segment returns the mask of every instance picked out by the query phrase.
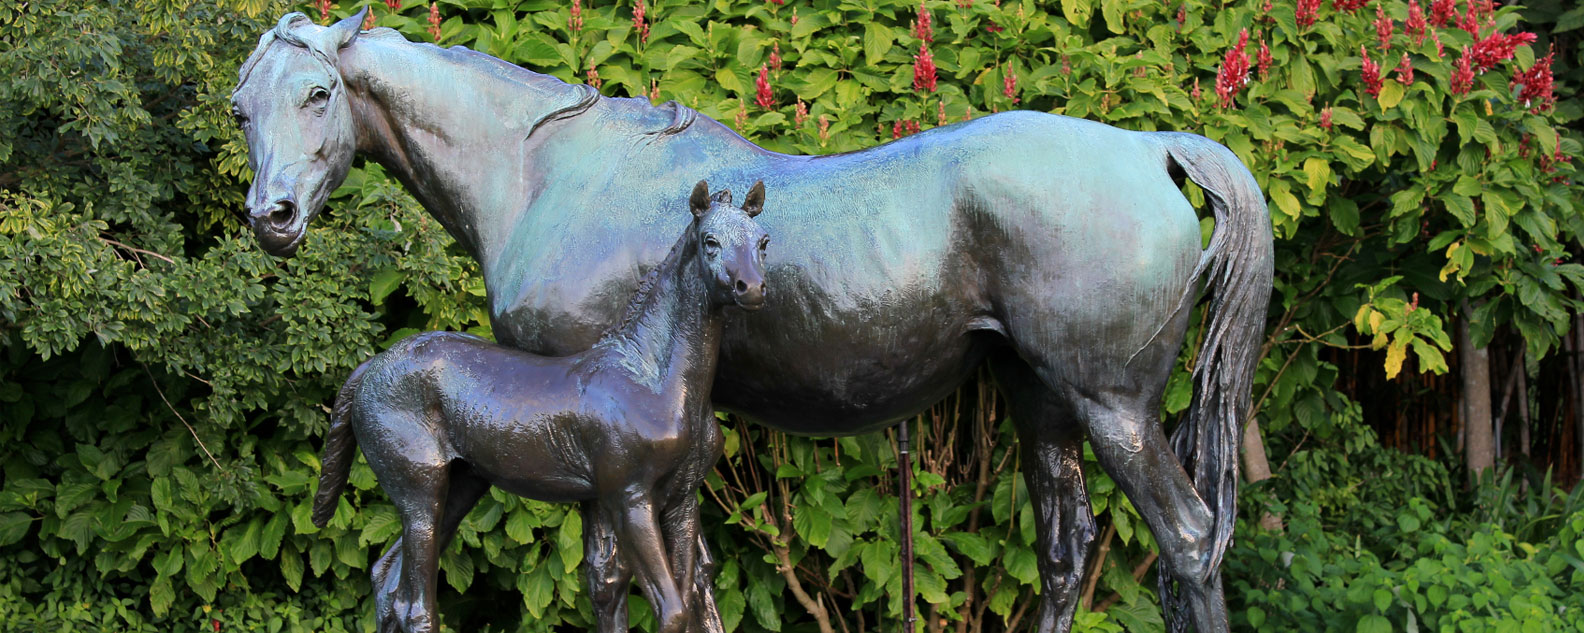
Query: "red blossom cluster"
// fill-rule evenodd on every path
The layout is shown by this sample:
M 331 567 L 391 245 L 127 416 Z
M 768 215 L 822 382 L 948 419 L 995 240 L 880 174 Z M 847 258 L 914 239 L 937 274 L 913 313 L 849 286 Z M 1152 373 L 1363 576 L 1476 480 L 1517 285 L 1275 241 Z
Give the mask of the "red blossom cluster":
M 1194 82 L 1194 86 L 1190 92 L 1191 100 L 1194 102 L 1198 102 L 1202 95 L 1198 77 L 1195 77 Z
M 1238 43 L 1226 53 L 1223 63 L 1217 73 L 1216 88 L 1220 107 L 1225 108 L 1231 106 L 1234 98 L 1241 88 L 1247 84 L 1249 80 L 1250 61 L 1246 52 L 1246 47 L 1249 35 L 1247 29 L 1240 30 Z
M 1430 16 L 1429 21 L 1431 25 L 1438 27 L 1444 27 L 1450 24 L 1454 24 L 1458 21 L 1459 16 L 1456 4 L 1456 0 L 1432 0 L 1430 6 Z
M 778 42 L 773 45 L 773 49 L 769 58 L 769 62 L 770 68 L 778 73 L 783 69 L 783 59 L 780 51 L 779 44 Z
M 1361 68 L 1362 80 L 1365 85 L 1365 92 L 1372 97 L 1378 97 L 1383 85 L 1380 65 L 1369 57 L 1366 47 L 1361 45 L 1362 69 Z
M 361 28 L 366 31 L 374 28 L 376 21 L 375 12 L 371 9 L 366 12 L 366 16 Z
M 1477 73 L 1481 73 L 1492 68 L 1498 63 L 1512 58 L 1516 47 L 1522 44 L 1533 43 L 1536 39 L 1536 34 L 1529 32 L 1523 32 L 1514 34 L 1493 33 L 1489 36 L 1474 42 L 1471 52 L 1471 63 Z
M 1306 29 L 1315 23 L 1319 7 L 1321 6 L 1322 0 L 1297 0 L 1295 12 L 1295 17 L 1297 25 L 1302 29 Z
M 986 20 L 986 24 L 985 28 L 988 33 L 998 33 L 1004 31 L 1004 28 L 992 20 Z
M 1003 94 L 1011 100 L 1014 105 L 1020 103 L 1020 99 L 1017 95 L 1018 86 L 1017 83 L 1017 77 L 1011 63 L 1007 62 L 1003 76 Z
M 1554 78 L 1551 67 L 1555 54 L 1554 48 L 1548 55 L 1540 59 L 1528 70 L 1515 73 L 1510 85 L 1512 87 L 1522 86 L 1518 98 L 1526 108 L 1531 108 L 1535 111 L 1542 112 L 1551 108 L 1555 104 L 1554 87 Z
M 818 120 L 818 133 L 822 144 L 829 139 L 829 130 L 830 122 L 826 114 L 821 114 Z
M 601 88 L 602 84 L 602 80 L 599 75 L 596 68 L 591 64 L 586 73 L 587 83 L 597 89 Z
M 756 96 L 755 97 L 755 103 L 762 108 L 770 109 L 774 108 L 775 104 L 773 97 L 773 92 L 769 80 L 768 68 L 763 64 L 755 81 Z
M 1463 95 L 1468 93 L 1472 87 L 1474 73 L 1471 67 L 1471 53 L 1469 48 L 1465 47 L 1460 58 L 1456 63 L 1450 78 L 1450 89 L 1453 95 Z
M 1066 55 L 1061 55 L 1061 62 L 1060 71 L 1062 75 L 1067 76 L 1071 75 L 1072 69 L 1070 56 Z
M 768 0 L 769 3 L 772 4 L 780 6 L 780 5 L 784 5 L 784 0 Z
M 1267 42 L 1262 39 L 1259 51 L 1256 57 L 1256 63 L 1260 79 L 1263 81 L 1268 78 L 1269 70 L 1273 62 L 1273 57 Z
M 937 101 L 937 126 L 944 126 L 948 124 L 948 119 L 947 119 L 944 107 L 944 101 Z
M 401 8 L 402 0 L 386 0 L 385 3 L 387 7 L 393 11 L 399 11 Z
M 330 9 L 332 4 L 331 0 L 318 0 L 317 3 L 321 18 L 320 19 L 321 23 L 328 23 L 330 16 Z
M 1381 3 L 1377 3 L 1377 16 L 1374 23 L 1380 48 L 1384 50 L 1389 48 L 1391 38 L 1394 28 L 1393 20 L 1387 16 Z
M 647 38 L 649 37 L 650 25 L 646 19 L 646 8 L 644 0 L 637 0 L 634 5 L 632 22 L 633 26 L 633 30 L 637 32 L 642 43 L 647 43 Z
M 901 138 L 903 136 L 918 133 L 921 129 L 920 124 L 911 120 L 899 120 L 893 123 L 892 134 L 893 140 Z
M 1320 127 L 1327 130 L 1331 129 L 1333 124 L 1332 121 L 1333 113 L 1331 107 L 1326 107 L 1321 110 L 1320 119 Z
M 1179 31 L 1185 23 L 1187 17 L 1186 2 L 1180 5 L 1176 18 Z
M 917 10 L 917 14 L 912 26 L 912 35 L 926 42 L 933 42 L 933 35 L 932 18 L 931 13 L 927 10 L 923 1 L 921 1 Z
M 1414 70 L 1408 53 L 1404 52 L 1398 65 L 1395 70 L 1396 80 L 1405 86 L 1412 84 L 1414 79 Z
M 937 86 L 937 69 L 927 43 L 921 43 L 919 53 L 914 56 L 913 81 L 913 87 L 915 91 L 934 93 Z
M 1439 31 L 1432 29 L 1431 32 L 1431 37 L 1436 49 L 1437 59 L 1444 59 L 1445 57 L 1444 47 L 1439 37 Z
M 581 31 L 583 27 L 583 22 L 581 0 L 573 0 L 568 20 L 568 29 L 575 32 Z
M 1369 0 L 1332 0 L 1333 7 L 1339 11 L 1347 12 L 1351 13 L 1365 6 Z
M 441 20 L 438 7 L 436 3 L 432 2 L 429 8 L 428 24 L 429 23 L 428 31 L 434 41 L 439 42 L 441 35 Z
M 794 113 L 794 121 L 796 126 L 800 128 L 807 121 L 809 114 L 806 104 L 800 98 L 796 101 Z
M 798 11 L 796 7 L 794 7 L 792 15 L 789 20 L 791 26 L 795 27 L 799 21 Z
M 735 129 L 740 131 L 744 129 L 747 123 L 748 118 L 748 114 L 745 106 L 740 103 L 738 112 L 734 116 Z
M 1421 45 L 1427 35 L 1428 25 L 1425 16 L 1416 0 L 1409 0 L 1409 13 L 1404 25 L 1404 32 L 1411 37 L 1415 46 Z

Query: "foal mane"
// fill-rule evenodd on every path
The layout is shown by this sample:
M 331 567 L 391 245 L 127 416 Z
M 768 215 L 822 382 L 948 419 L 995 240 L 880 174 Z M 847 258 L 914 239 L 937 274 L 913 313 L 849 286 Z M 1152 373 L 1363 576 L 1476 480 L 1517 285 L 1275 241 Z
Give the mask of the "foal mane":
M 675 266 L 681 257 L 683 246 L 691 242 L 697 220 L 690 220 L 689 227 L 673 245 L 662 260 L 645 274 L 627 305 L 619 322 L 603 331 L 602 338 L 627 330 L 641 314 L 643 307 L 654 293 L 661 272 Z

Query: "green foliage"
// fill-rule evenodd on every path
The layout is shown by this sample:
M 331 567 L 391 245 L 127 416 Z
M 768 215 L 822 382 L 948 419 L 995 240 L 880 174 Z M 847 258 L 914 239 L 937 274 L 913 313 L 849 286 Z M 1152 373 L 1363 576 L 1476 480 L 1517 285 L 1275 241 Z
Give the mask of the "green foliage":
M 1577 51 L 1558 58 L 1558 105 L 1542 112 L 1521 105 L 1508 81 L 1542 49 L 1525 45 L 1459 96 L 1450 91 L 1453 60 L 1473 38 L 1456 28 L 1438 29 L 1445 53 L 1404 33 L 1405 1 L 1381 3 L 1398 25 L 1388 54 L 1379 51 L 1370 11 L 1344 15 L 1327 4 L 1312 27 L 1298 27 L 1291 4 L 1134 0 L 928 0 L 937 89 L 914 89 L 919 5 L 910 0 L 659 3 L 646 5 L 646 39 L 628 2 L 580 5 L 581 29 L 560 0 L 449 0 L 439 3 L 441 45 L 465 45 L 613 95 L 676 99 L 776 150 L 821 154 L 869 147 L 911 130 L 1016 107 L 1095 119 L 1135 130 L 1192 130 L 1229 145 L 1250 167 L 1267 193 L 1278 238 L 1274 314 L 1254 396 L 1272 455 L 1285 456 L 1275 481 L 1249 490 L 1227 580 L 1237 627 L 1316 630 L 1566 628 L 1584 611 L 1584 523 L 1577 498 L 1492 482 L 1484 497 L 1458 498 L 1445 467 L 1381 450 L 1324 352 L 1362 342 L 1383 351 L 1387 371 L 1445 371 L 1449 322 L 1468 299 L 1477 343 L 1512 326 L 1538 359 L 1557 346 L 1584 270 L 1568 261 L 1582 234 L 1574 166 L 1553 156 L 1578 157 Z M 291 261 L 261 255 L 236 216 L 249 178 L 244 144 L 226 105 L 239 62 L 280 14 L 312 5 L 258 0 L 73 3 L 47 0 L 0 7 L 0 541 L 0 620 L 7 630 L 160 630 L 212 626 L 278 631 L 370 631 L 367 568 L 399 531 L 396 515 L 361 462 L 329 528 L 307 521 L 328 402 L 352 366 L 403 336 L 426 328 L 490 332 L 479 269 L 378 165 L 357 165 Z M 893 447 L 881 434 L 818 441 L 727 422 L 727 455 L 704 491 L 707 536 L 717 549 L 719 606 L 730 630 L 808 631 L 814 617 L 791 596 L 794 583 L 852 630 L 893 628 L 901 608 Z M 1038 587 L 1028 491 L 1020 479 L 1011 421 L 993 414 L 983 380 L 914 421 L 918 599 L 928 626 L 1028 627 Z M 590 618 L 578 570 L 581 524 L 568 506 L 523 501 L 497 492 L 482 500 L 442 558 L 447 624 L 458 631 L 587 628 Z M 1148 564 L 1154 540 L 1117 486 L 1085 456 L 1091 502 L 1110 547 L 1077 630 L 1161 631 Z M 1214 77 L 1241 30 L 1250 30 L 1249 59 L 1267 43 L 1274 62 L 1220 108 Z M 371 3 L 378 24 L 427 42 L 429 4 L 351 1 L 332 7 L 336 18 Z M 1406 52 L 1418 77 L 1405 87 L 1389 72 L 1378 98 L 1362 89 L 1360 47 L 1389 71 Z M 1175 416 L 1189 403 L 1194 349 L 1186 350 L 1163 407 Z M 1562 34 L 1583 25 L 1577 10 L 1540 3 L 1536 16 Z M 1263 509 L 1286 511 L 1287 531 L 1261 534 L 1252 522 Z M 1517 9 L 1502 7 L 1494 17 L 1504 32 L 1519 28 Z M 641 598 L 634 597 L 634 624 L 652 629 Z M 755 103 L 763 68 L 772 107 Z

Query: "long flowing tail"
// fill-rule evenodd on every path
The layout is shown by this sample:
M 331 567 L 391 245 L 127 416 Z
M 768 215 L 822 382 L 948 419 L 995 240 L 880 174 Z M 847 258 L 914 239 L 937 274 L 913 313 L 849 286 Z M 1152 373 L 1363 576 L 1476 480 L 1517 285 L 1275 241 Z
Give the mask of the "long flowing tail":
M 1205 191 L 1216 223 L 1214 233 L 1194 274 L 1208 273 L 1204 290 L 1209 298 L 1206 329 L 1194 372 L 1196 383 L 1190 409 L 1171 437 L 1172 446 L 1214 518 L 1211 552 L 1204 571 L 1206 585 L 1219 587 L 1219 566 L 1231 540 L 1235 520 L 1239 446 L 1242 423 L 1250 413 L 1252 384 L 1272 286 L 1273 264 L 1272 230 L 1264 197 L 1251 173 L 1230 149 L 1201 136 L 1182 133 L 1165 133 L 1153 136 L 1169 154 L 1173 171 L 1179 170 Z M 1161 573 L 1163 606 L 1169 619 L 1181 623 L 1186 619 L 1184 598 L 1170 587 L 1171 574 Z
M 321 461 L 322 465 L 318 491 L 316 495 L 311 519 L 314 525 L 323 528 L 334 514 L 338 503 L 338 499 L 345 487 L 356 446 L 356 439 L 349 419 L 351 404 L 361 382 L 363 373 L 370 364 L 366 362 L 357 368 L 343 385 L 339 392 L 332 410 L 331 420 Z

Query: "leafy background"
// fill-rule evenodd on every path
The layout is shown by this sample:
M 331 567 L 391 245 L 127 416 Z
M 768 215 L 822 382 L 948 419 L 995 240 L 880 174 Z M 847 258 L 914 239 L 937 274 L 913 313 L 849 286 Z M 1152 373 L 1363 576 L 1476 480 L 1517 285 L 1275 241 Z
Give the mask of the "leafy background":
M 1237 540 L 1224 568 L 1234 628 L 1329 631 L 1578 629 L 1584 616 L 1584 506 L 1574 485 L 1580 472 L 1578 333 L 1581 222 L 1578 183 L 1582 10 L 1557 0 L 1491 8 L 1492 32 L 1539 34 L 1454 94 L 1456 61 L 1476 37 L 1448 23 L 1416 43 L 1407 1 L 924 0 L 675 2 L 631 3 L 482 0 L 314 3 L 249 0 L 87 3 L 46 0 L 0 7 L 0 568 L 0 630 L 370 631 L 367 567 L 398 532 L 396 516 L 361 462 L 331 526 L 319 531 L 307 520 L 327 408 L 340 381 L 362 359 L 417 329 L 489 330 L 477 268 L 376 164 L 356 167 L 293 260 L 263 256 L 236 218 L 248 180 L 245 146 L 226 105 L 237 67 L 263 31 L 289 9 L 332 20 L 372 3 L 376 22 L 416 40 L 465 45 L 613 95 L 676 99 L 774 149 L 815 154 L 863 149 L 918 129 L 1014 108 L 1052 111 L 1138 130 L 1192 130 L 1231 146 L 1267 191 L 1278 240 L 1276 288 L 1257 382 L 1254 442 L 1274 476 L 1245 487 Z M 749 631 L 896 631 L 900 609 L 894 440 L 888 433 L 836 439 L 793 438 L 726 418 L 727 453 L 705 489 L 707 535 L 720 553 L 719 601 L 729 629 Z M 1037 591 L 1031 511 L 1005 411 L 983 377 L 915 419 L 919 627 L 956 633 L 1029 629 Z M 591 622 L 578 573 L 581 526 L 569 508 L 493 494 L 470 515 L 443 560 L 445 622 L 452 630 L 573 630 Z M 1132 507 L 1090 459 L 1088 484 L 1101 531 L 1076 629 L 1161 631 L 1153 580 L 1154 544 Z M 1500 385 L 1523 383 L 1516 401 L 1533 409 L 1504 430 L 1498 471 L 1470 485 L 1457 400 L 1461 351 L 1490 349 Z M 1512 80 L 1555 45 L 1555 107 L 1524 105 Z M 1164 407 L 1169 421 L 1189 402 L 1190 345 Z M 1224 72 L 1245 29 L 1248 84 Z M 1369 94 L 1360 50 L 1384 70 L 1378 95 Z M 632 597 L 636 626 L 651 628 L 640 596 Z M 1415 79 L 1397 81 L 1405 52 Z M 1383 47 L 1378 23 L 1394 25 Z

